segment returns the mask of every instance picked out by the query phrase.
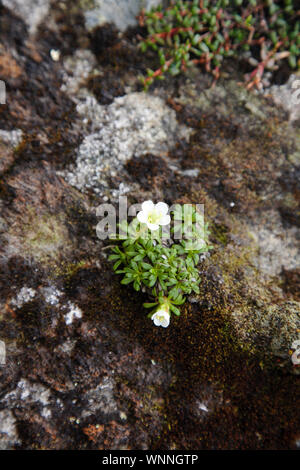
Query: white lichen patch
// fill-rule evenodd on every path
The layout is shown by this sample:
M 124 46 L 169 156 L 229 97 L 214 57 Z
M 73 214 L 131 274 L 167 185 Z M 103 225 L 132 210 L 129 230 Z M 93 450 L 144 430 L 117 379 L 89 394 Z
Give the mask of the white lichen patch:
M 69 339 L 63 343 L 55 348 L 55 351 L 63 352 L 64 353 L 70 355 L 74 348 L 76 344 L 76 340 L 73 340 Z
M 16 445 L 20 443 L 20 442 L 17 430 L 17 425 L 16 420 L 11 410 L 5 410 L 0 411 L 0 450 L 10 450 Z
M 68 304 L 68 308 L 69 310 L 67 314 L 65 314 L 65 321 L 67 325 L 69 325 L 73 323 L 74 319 L 78 319 L 82 318 L 82 312 L 80 308 L 71 302 L 69 300 Z
M 84 126 L 92 132 L 85 137 L 78 150 L 76 164 L 67 171 L 63 175 L 68 182 L 80 190 L 91 189 L 102 196 L 107 190 L 110 194 L 113 189 L 110 180 L 115 175 L 122 176 L 123 164 L 134 156 L 141 156 L 149 152 L 156 155 L 166 154 L 175 144 L 180 139 L 189 137 L 191 130 L 177 122 L 175 111 L 169 108 L 161 98 L 143 93 L 132 93 L 125 96 L 116 98 L 113 103 L 107 106 L 99 105 L 94 96 L 89 96 L 77 105 L 77 111 L 82 117 Z
M 62 72 L 63 74 L 63 83 L 60 89 L 65 92 L 76 100 L 76 96 L 80 89 L 81 84 L 86 80 L 92 71 L 96 64 L 96 59 L 94 55 L 90 50 L 83 49 L 79 49 L 75 51 L 74 56 L 69 56 L 64 59 L 63 64 L 64 67 Z
M 63 292 L 59 291 L 56 287 L 52 286 L 48 287 L 42 287 L 40 290 L 40 291 L 44 297 L 45 301 L 51 305 L 58 305 L 60 297 L 63 295 Z
M 36 290 L 33 289 L 26 286 L 23 286 L 17 296 L 10 301 L 11 305 L 17 307 L 17 308 L 21 308 L 24 304 L 28 303 L 32 300 L 33 300 L 37 293 Z
M 85 418 L 91 415 L 95 415 L 98 411 L 106 415 L 108 414 L 119 413 L 117 404 L 114 398 L 114 383 L 113 379 L 109 377 L 105 377 L 99 385 L 94 389 L 89 390 L 84 397 L 88 402 L 82 414 L 82 418 Z
M 198 402 L 198 408 L 202 411 L 206 412 L 206 414 L 209 410 L 204 402 Z
M 51 391 L 47 388 L 41 384 L 37 383 L 32 383 L 25 379 L 21 379 L 18 383 L 16 388 L 4 396 L 3 401 L 7 408 L 13 408 L 16 402 L 20 402 L 20 407 L 26 409 L 33 404 L 38 404 L 41 408 L 41 415 L 47 418 L 51 416 L 51 411 L 49 407 L 51 403 Z
M 289 79 L 285 84 L 279 86 L 274 84 L 267 92 L 267 94 L 272 96 L 275 103 L 283 108 L 289 115 L 289 120 L 292 122 L 298 120 L 300 117 L 300 74 L 292 74 Z
M 210 384 L 203 383 L 199 392 L 198 398 L 195 400 L 194 405 L 192 409 L 195 416 L 201 421 L 207 419 L 207 417 L 217 409 L 221 408 L 225 405 L 223 395 L 222 389 L 218 389 Z

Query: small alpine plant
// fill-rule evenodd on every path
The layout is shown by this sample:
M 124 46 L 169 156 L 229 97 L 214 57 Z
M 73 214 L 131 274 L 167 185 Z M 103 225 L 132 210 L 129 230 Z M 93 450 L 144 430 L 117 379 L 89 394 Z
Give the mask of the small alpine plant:
M 166 73 L 175 76 L 184 71 L 193 64 L 204 65 L 206 72 L 211 72 L 214 77 L 214 84 L 219 77 L 224 59 L 231 57 L 235 59 L 242 57 L 254 67 L 252 71 L 245 76 L 248 88 L 255 86 L 261 89 L 264 70 L 276 70 L 282 60 L 287 60 L 291 68 L 296 69 L 300 67 L 300 17 L 299 0 L 171 0 L 165 9 L 161 5 L 154 7 L 148 12 L 142 11 L 139 19 L 141 27 L 145 27 L 145 37 L 141 39 L 140 47 L 143 53 L 149 48 L 157 53 L 159 61 L 158 69 L 154 70 L 148 69 L 146 77 L 142 77 L 144 88 L 148 89 L 155 79 L 164 79 Z
M 148 317 L 152 319 L 155 326 L 161 326 L 165 328 L 169 326 L 171 314 L 179 316 L 180 312 L 179 306 L 185 302 L 187 295 L 200 292 L 199 285 L 201 281 L 197 267 L 201 255 L 213 247 L 208 245 L 208 225 L 204 223 L 204 218 L 193 205 L 188 204 L 182 205 L 176 204 L 169 210 L 168 205 L 161 201 L 155 204 L 151 201 L 145 201 L 142 205 L 142 209 L 129 225 L 126 220 L 119 224 L 119 235 L 112 236 L 116 244 L 111 246 L 112 252 L 108 259 L 114 262 L 113 268 L 116 273 L 122 275 L 121 284 L 127 285 L 131 284 L 136 291 L 141 291 L 148 294 L 150 301 L 143 304 L 145 308 L 151 309 Z

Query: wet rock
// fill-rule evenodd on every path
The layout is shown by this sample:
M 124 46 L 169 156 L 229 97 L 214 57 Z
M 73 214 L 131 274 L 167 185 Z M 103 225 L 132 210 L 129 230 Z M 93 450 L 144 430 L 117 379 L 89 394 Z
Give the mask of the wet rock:
M 137 23 L 137 17 L 142 8 L 148 9 L 161 3 L 161 0 L 93 0 L 90 7 L 84 12 L 85 22 L 87 30 L 91 30 L 106 23 L 114 23 L 120 31 L 125 31 L 130 26 L 135 26 Z

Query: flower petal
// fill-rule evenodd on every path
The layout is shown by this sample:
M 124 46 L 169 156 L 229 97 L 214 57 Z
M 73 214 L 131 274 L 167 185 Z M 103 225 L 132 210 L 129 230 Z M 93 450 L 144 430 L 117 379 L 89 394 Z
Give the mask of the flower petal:
M 169 326 L 170 320 L 170 316 L 169 314 L 165 312 L 164 314 L 164 318 L 161 322 L 161 326 L 165 328 Z
M 148 228 L 152 231 L 158 230 L 159 229 L 159 225 L 158 224 L 154 224 L 147 222 L 147 224 Z
M 160 225 L 164 226 L 169 224 L 171 220 L 171 219 L 169 215 L 163 215 L 160 220 L 159 223 Z
M 294 349 L 300 349 L 300 340 L 296 340 L 292 343 L 291 348 Z
M 156 211 L 162 214 L 162 215 L 166 215 L 168 212 L 169 208 L 167 204 L 163 202 L 158 202 L 155 206 L 155 211 Z
M 155 315 L 160 316 L 164 316 L 166 312 L 164 311 L 166 310 L 160 309 L 156 311 L 155 314 Z
M 142 205 L 142 211 L 143 211 L 147 214 L 152 211 L 153 211 L 154 207 L 154 203 L 150 200 L 143 202 Z
M 139 222 L 143 223 L 147 223 L 147 215 L 144 211 L 140 211 L 137 215 L 137 218 Z

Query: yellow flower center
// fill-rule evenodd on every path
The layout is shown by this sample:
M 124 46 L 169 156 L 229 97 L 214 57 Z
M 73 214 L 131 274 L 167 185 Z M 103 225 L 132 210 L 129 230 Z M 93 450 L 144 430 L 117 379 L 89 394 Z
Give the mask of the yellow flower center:
M 165 320 L 165 317 L 161 315 L 162 316 L 158 316 L 159 321 L 162 322 Z
M 154 211 L 148 214 L 148 222 L 152 224 L 157 224 L 159 222 L 160 218 L 160 214 L 155 211 Z

